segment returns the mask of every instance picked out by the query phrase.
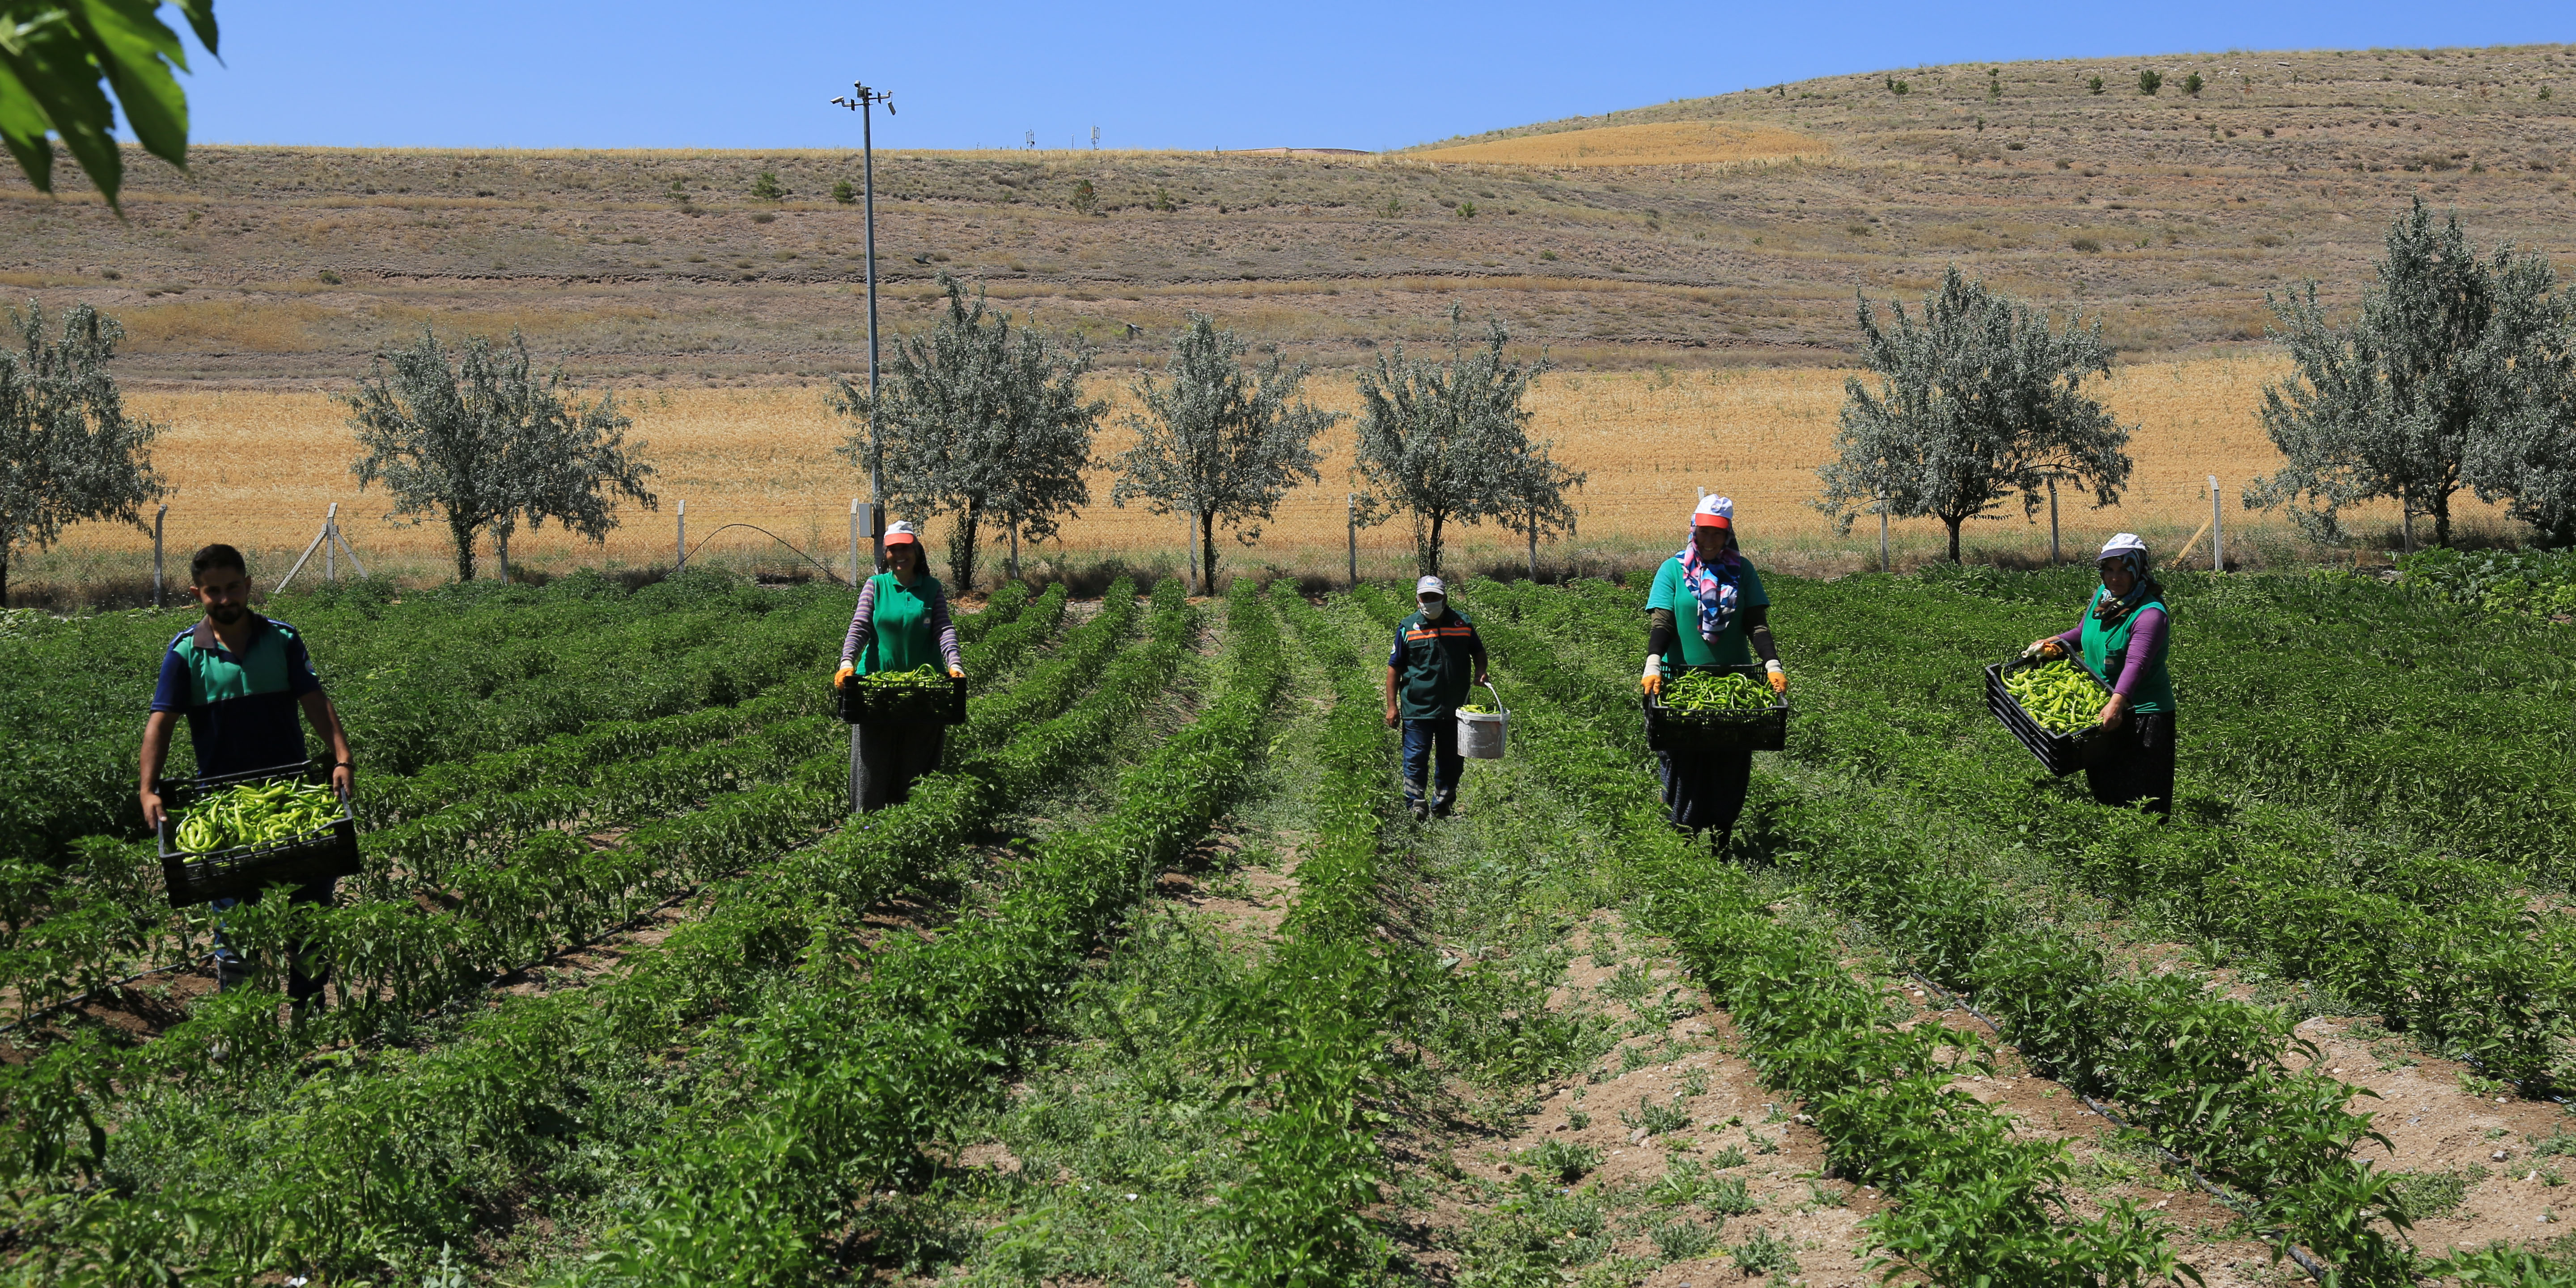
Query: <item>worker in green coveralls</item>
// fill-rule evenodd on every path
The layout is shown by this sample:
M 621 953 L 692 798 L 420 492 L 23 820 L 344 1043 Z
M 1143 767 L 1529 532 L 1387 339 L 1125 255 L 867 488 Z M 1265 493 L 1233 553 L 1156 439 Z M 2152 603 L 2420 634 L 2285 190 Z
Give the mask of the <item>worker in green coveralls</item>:
M 958 639 L 941 582 L 927 571 L 918 534 L 908 521 L 890 524 L 885 537 L 886 571 L 875 574 L 863 585 L 833 684 L 838 689 L 855 675 L 910 671 L 924 665 L 940 664 L 953 679 L 964 677 Z M 944 747 L 944 725 L 864 722 L 852 725 L 852 808 L 858 812 L 873 812 L 907 800 L 911 783 L 938 767 Z
M 332 756 L 331 785 L 344 800 L 351 792 L 354 768 L 346 733 L 311 664 L 301 632 L 249 609 L 250 586 L 242 554 L 229 544 L 212 544 L 197 551 L 191 561 L 191 593 L 204 608 L 204 619 L 172 639 L 163 658 L 141 749 L 139 801 L 146 825 L 158 830 L 167 810 L 155 787 L 163 772 L 176 720 L 186 717 L 200 777 L 308 766 L 305 737 L 298 714 L 324 737 Z M 299 1010 L 319 995 L 328 978 L 328 963 L 298 951 L 289 967 L 288 994 Z M 218 989 L 234 988 L 248 979 L 248 966 L 225 940 L 220 915 L 214 928 Z M 329 904 L 335 895 L 336 877 L 298 887 L 292 897 L 295 902 Z M 225 897 L 210 905 L 219 915 L 239 902 Z
M 1451 814 L 1464 761 L 1458 750 L 1456 709 L 1465 701 L 1470 686 L 1488 683 L 1487 654 L 1471 622 L 1447 602 L 1444 583 L 1436 576 L 1422 576 L 1417 583 L 1417 612 L 1398 625 L 1385 679 L 1385 718 L 1389 727 L 1403 726 L 1403 769 L 1408 806 L 1417 819 Z

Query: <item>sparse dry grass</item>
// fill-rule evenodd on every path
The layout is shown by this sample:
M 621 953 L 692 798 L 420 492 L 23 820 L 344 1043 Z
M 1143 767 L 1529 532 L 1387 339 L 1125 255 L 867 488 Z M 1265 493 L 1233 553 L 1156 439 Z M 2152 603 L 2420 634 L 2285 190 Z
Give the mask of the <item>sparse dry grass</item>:
M 1844 539 L 1807 503 L 1817 491 L 1814 469 L 1829 456 L 1847 373 L 1823 368 L 1550 374 L 1534 393 L 1535 433 L 1558 441 L 1561 458 L 1591 476 L 1579 500 L 1585 546 L 1650 547 L 1678 530 L 1703 487 L 1735 498 L 1749 545 L 1847 565 L 1876 546 L 1868 520 Z M 513 557 L 530 565 L 667 563 L 673 546 L 673 501 L 687 498 L 693 543 L 731 522 L 758 524 L 797 546 L 836 558 L 845 548 L 848 504 L 865 484 L 834 451 L 851 429 L 826 411 L 822 387 L 662 391 L 627 400 L 659 471 L 660 513 L 629 511 L 626 525 L 601 549 L 551 530 L 519 535 Z M 176 486 L 167 530 L 173 551 L 224 539 L 282 560 L 303 547 L 334 500 L 359 554 L 438 572 L 445 545 L 440 528 L 387 524 L 381 492 L 359 493 L 346 467 L 355 452 L 338 404 L 324 394 L 234 392 L 132 394 L 132 407 L 169 425 L 157 458 Z M 2071 490 L 2060 499 L 2067 549 L 2080 555 L 2113 529 L 2139 530 L 2168 552 L 2209 515 L 2205 476 L 2219 476 L 2232 536 L 2284 527 L 2238 510 L 2235 496 L 2248 477 L 2276 468 L 2279 459 L 2254 416 L 2263 382 L 2280 374 L 2271 361 L 2230 359 L 2128 365 L 2103 390 L 2116 414 L 2141 426 L 2133 445 L 2137 473 L 2121 506 L 2099 514 Z M 1266 531 L 1257 559 L 1338 566 L 1351 459 L 1351 426 L 1333 429 L 1324 485 L 1293 492 Z M 1179 547 L 1180 521 L 1107 505 L 1107 473 L 1094 479 L 1095 506 L 1066 530 L 1063 551 L 1146 554 Z M 87 525 L 72 532 L 61 559 L 91 570 L 116 552 L 148 571 L 149 539 L 111 525 Z M 2003 522 L 1973 525 L 1968 539 L 1979 548 L 2045 551 L 2045 518 L 2024 525 L 2016 507 Z M 1096 387 L 1116 405 L 1097 448 L 1104 459 L 1128 445 L 1126 383 L 1104 377 Z M 785 566 L 766 538 L 739 529 L 713 538 L 712 553 Z M 1362 533 L 1363 555 L 1394 559 L 1410 539 L 1402 522 Z M 1351 382 L 1340 373 L 1322 373 L 1309 386 L 1318 403 L 1356 411 Z M 1899 548 L 1923 549 L 1941 539 L 1938 523 L 1916 519 L 1895 524 Z M 1462 547 L 1506 555 L 1513 539 L 1490 528 L 1455 533 Z M 2470 502 L 2463 519 L 2494 518 Z
M 1775 127 L 1702 121 L 1691 121 L 1603 127 L 1489 141 L 1414 152 L 1412 156 L 1429 161 L 1567 167 L 1715 164 L 1808 157 L 1820 158 L 1832 152 L 1831 144 L 1811 136 Z

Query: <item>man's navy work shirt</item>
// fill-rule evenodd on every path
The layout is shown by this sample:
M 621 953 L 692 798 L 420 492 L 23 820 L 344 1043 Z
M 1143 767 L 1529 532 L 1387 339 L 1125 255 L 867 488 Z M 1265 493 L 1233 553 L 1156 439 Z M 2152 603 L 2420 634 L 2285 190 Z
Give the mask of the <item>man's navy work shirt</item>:
M 299 633 L 291 626 L 253 613 L 251 640 L 238 656 L 223 646 L 208 620 L 174 637 L 164 657 L 150 710 L 186 715 L 200 775 L 223 775 L 299 764 L 308 759 L 297 700 L 321 687 Z

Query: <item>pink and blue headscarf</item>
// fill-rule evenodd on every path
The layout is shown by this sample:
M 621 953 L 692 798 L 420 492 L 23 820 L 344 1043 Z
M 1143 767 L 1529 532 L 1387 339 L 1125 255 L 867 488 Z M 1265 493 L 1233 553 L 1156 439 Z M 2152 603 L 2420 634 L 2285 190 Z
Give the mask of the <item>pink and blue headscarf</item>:
M 1740 585 L 1745 565 L 1735 546 L 1732 531 L 1732 499 L 1712 495 L 1704 497 L 1693 516 L 1693 535 L 1702 527 L 1714 527 L 1727 533 L 1726 551 L 1714 561 L 1702 561 L 1695 540 L 1687 541 L 1675 557 L 1680 560 L 1684 585 L 1690 590 L 1698 606 L 1698 628 L 1703 639 L 1714 644 L 1733 625 L 1740 608 Z

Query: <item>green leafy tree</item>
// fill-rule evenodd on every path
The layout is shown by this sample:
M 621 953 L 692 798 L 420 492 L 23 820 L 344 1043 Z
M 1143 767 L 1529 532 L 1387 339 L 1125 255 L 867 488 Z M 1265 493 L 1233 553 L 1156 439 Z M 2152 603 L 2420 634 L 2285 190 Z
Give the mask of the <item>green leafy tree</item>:
M 1136 444 L 1114 459 L 1120 475 L 1110 497 L 1114 506 L 1142 497 L 1154 514 L 1189 515 L 1200 539 L 1203 588 L 1215 585 L 1217 527 L 1234 528 L 1237 541 L 1249 547 L 1278 502 L 1299 480 L 1320 481 L 1314 439 L 1343 415 L 1315 408 L 1297 396 L 1310 368 L 1288 365 L 1276 353 L 1256 371 L 1241 362 L 1247 347 L 1233 331 L 1218 329 L 1206 316 L 1194 315 L 1165 364 L 1169 385 L 1146 375 L 1131 387 L 1144 413 L 1127 417 Z
M 119 208 L 124 163 L 114 133 L 117 106 L 145 151 L 185 170 L 189 120 L 186 99 L 172 72 L 188 68 L 180 36 L 159 19 L 160 0 L 0 0 L 0 138 L 36 190 L 53 192 L 54 142 L 59 141 L 112 207 Z M 172 0 L 209 54 L 217 50 L 218 34 L 212 0 Z
M 2138 90 L 2141 95 L 2152 96 L 2159 92 L 2162 82 L 2161 72 L 2153 70 L 2142 70 L 2138 77 Z
M 1088 216 L 1094 214 L 1098 207 L 1098 198 L 1096 189 L 1090 178 L 1079 179 L 1073 190 L 1070 200 L 1070 206 L 1077 213 Z
M 9 310 L 9 323 L 19 343 L 13 351 L 0 351 L 0 607 L 6 607 L 10 560 L 20 551 L 44 550 L 70 523 L 109 519 L 141 524 L 140 508 L 166 493 L 151 463 L 149 448 L 161 427 L 125 413 L 116 381 L 106 368 L 123 331 L 115 321 L 84 304 L 71 308 L 50 340 L 42 307 L 31 302 L 26 311 Z
M 774 172 L 764 171 L 758 173 L 750 188 L 750 195 L 755 201 L 772 202 L 782 201 L 787 194 Z
M 846 205 L 853 204 L 859 199 L 857 189 L 845 178 L 836 180 L 831 190 L 831 196 L 836 203 Z
M 1408 359 L 1400 344 L 1380 353 L 1376 367 L 1360 371 L 1357 385 L 1364 409 L 1357 425 L 1357 469 L 1365 488 L 1356 499 L 1356 521 L 1369 527 L 1403 513 L 1411 516 L 1419 570 L 1437 576 L 1447 526 L 1453 523 L 1476 524 L 1489 517 L 1510 519 L 1530 505 L 1544 480 L 1526 464 L 1533 451 L 1526 431 L 1533 414 L 1524 405 L 1528 390 L 1548 362 L 1512 363 L 1503 356 L 1508 335 L 1500 323 L 1489 321 L 1486 344 L 1470 348 L 1464 340 L 1461 308 L 1453 307 L 1449 358 L 1444 362 Z
M 2101 344 L 2099 319 L 2087 328 L 2071 316 L 2060 330 L 2049 316 L 1966 279 L 1954 265 L 1924 302 L 1920 323 L 1894 304 L 1894 330 L 1883 329 L 1865 295 L 1858 308 L 1864 361 L 1880 378 L 1875 396 L 1857 376 L 1848 379 L 1833 460 L 1818 471 L 1825 488 L 1814 504 L 1846 532 L 1861 513 L 1873 511 L 1882 492 L 1894 517 L 1937 517 L 1947 526 L 1951 561 L 1961 559 L 1961 526 L 2020 492 L 2026 516 L 2036 513 L 2051 475 L 2095 496 L 2097 507 L 2115 503 L 2133 465 L 2124 448 L 2132 434 L 2079 387 L 2087 376 L 2109 374 L 2109 351 Z
M 2452 498 L 2465 486 L 2490 497 L 2529 494 L 2544 528 L 2557 525 L 2552 478 L 2567 467 L 2560 438 L 2547 432 L 2566 383 L 2569 301 L 2558 294 L 2547 257 L 2502 246 L 2482 259 L 2455 213 L 2439 221 L 2419 199 L 2390 228 L 2374 287 L 2366 292 L 2358 314 L 2343 326 L 2329 322 L 2312 283 L 2269 302 L 2280 324 L 2271 333 L 2292 359 L 2292 376 L 2265 388 L 2262 422 L 2288 464 L 2243 492 L 2248 508 L 2284 506 L 2314 540 L 2342 541 L 2341 510 L 2376 499 L 2397 501 L 2410 534 L 2414 515 L 2431 515 L 2436 545 L 2449 545 Z
M 657 500 L 644 483 L 655 471 L 643 458 L 647 443 L 624 441 L 632 421 L 617 408 L 613 394 L 582 402 L 562 371 L 538 374 L 523 338 L 514 333 L 508 346 L 496 347 L 482 337 L 468 337 L 454 360 L 426 329 L 416 344 L 380 356 L 355 393 L 344 400 L 362 455 L 351 467 L 362 489 L 381 482 L 395 499 L 389 519 L 438 517 L 449 529 L 460 581 L 473 579 L 476 540 L 489 530 L 506 577 L 507 542 L 521 520 L 538 529 L 551 518 L 597 542 L 616 526 L 616 505 L 622 497 L 656 509 Z
M 988 310 L 980 294 L 970 305 L 955 278 L 941 274 L 949 309 L 929 331 L 898 338 L 873 405 L 863 386 L 841 378 L 831 398 L 832 408 L 862 425 L 839 450 L 861 470 L 882 469 L 889 503 L 899 511 L 950 515 L 953 520 L 948 539 L 951 579 L 959 592 L 973 587 L 979 536 L 987 522 L 1000 522 L 1011 534 L 1045 541 L 1090 501 L 1082 471 L 1090 464 L 1091 441 L 1108 402 L 1084 399 L 1081 378 L 1091 367 L 1087 350 L 1056 344 L 1029 327 L 1014 331 L 1008 314 Z M 882 454 L 872 459 L 867 425 L 873 420 Z
M 2197 97 L 2204 87 L 2205 83 L 2202 77 L 2196 71 L 2187 74 L 2182 84 L 2182 88 L 2187 96 Z

